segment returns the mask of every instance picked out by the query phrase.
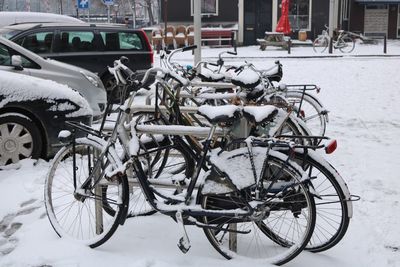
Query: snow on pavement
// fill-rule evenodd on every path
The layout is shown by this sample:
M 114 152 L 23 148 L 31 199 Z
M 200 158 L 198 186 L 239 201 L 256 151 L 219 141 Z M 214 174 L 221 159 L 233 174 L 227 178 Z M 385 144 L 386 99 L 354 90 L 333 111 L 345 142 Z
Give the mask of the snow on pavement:
M 323 88 L 318 97 L 330 112 L 327 136 L 338 139 L 338 150 L 327 158 L 339 171 L 347 182 L 352 193 L 361 196 L 361 200 L 354 203 L 354 214 L 345 238 L 337 246 L 326 252 L 315 254 L 304 252 L 285 266 L 340 266 L 345 267 L 400 266 L 400 177 L 399 172 L 400 150 L 400 91 L 399 58 L 361 57 L 346 56 L 342 58 L 280 58 L 284 71 L 284 83 L 314 83 Z M 58 266 L 62 267 L 83 266 L 150 266 L 155 267 L 186 266 L 269 266 L 258 261 L 248 260 L 226 261 L 209 244 L 202 231 L 194 227 L 188 227 L 189 236 L 192 242 L 192 248 L 186 255 L 181 253 L 176 245 L 180 235 L 179 227 L 170 219 L 164 216 L 156 215 L 128 220 L 105 245 L 95 249 L 90 249 L 71 241 L 58 238 L 47 219 L 43 203 L 43 190 L 44 178 L 49 166 L 49 162 L 43 161 L 23 160 L 18 170 L 0 170 L 0 266 Z M 278 50 L 259 51 L 256 47 L 239 48 L 239 56 L 253 56 L 250 60 L 259 68 L 267 68 L 273 64 L 273 59 L 258 58 L 268 53 L 272 55 L 280 55 L 285 53 Z M 221 49 L 205 49 L 202 54 L 207 57 L 215 57 Z M 387 51 L 400 54 L 400 43 L 393 42 Z M 310 48 L 294 48 L 292 54 L 308 54 Z M 184 53 L 178 56 L 184 64 L 190 62 L 190 53 Z M 229 63 L 240 63 L 244 59 L 236 60 L 229 58 Z

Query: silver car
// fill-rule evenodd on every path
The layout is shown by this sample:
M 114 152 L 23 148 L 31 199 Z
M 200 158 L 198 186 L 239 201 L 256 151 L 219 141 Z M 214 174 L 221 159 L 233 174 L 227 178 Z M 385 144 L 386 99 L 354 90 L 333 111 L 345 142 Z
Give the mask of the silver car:
M 54 60 L 43 58 L 18 45 L 13 42 L 1 37 L 0 38 L 0 70 L 9 71 L 55 81 L 59 83 L 65 84 L 81 93 L 88 101 L 93 111 L 93 120 L 95 121 L 101 118 L 105 109 L 107 100 L 106 91 L 103 84 L 97 75 L 87 70 Z

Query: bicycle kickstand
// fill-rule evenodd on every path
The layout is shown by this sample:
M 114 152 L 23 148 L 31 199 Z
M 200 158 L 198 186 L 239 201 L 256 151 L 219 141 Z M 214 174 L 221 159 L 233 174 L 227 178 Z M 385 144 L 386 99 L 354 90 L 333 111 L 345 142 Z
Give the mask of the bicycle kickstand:
M 176 215 L 177 223 L 181 226 L 183 231 L 183 235 L 179 240 L 179 241 L 177 245 L 180 250 L 184 253 L 187 253 L 189 250 L 191 246 L 190 243 L 185 227 L 183 220 L 182 213 L 181 211 L 177 211 Z

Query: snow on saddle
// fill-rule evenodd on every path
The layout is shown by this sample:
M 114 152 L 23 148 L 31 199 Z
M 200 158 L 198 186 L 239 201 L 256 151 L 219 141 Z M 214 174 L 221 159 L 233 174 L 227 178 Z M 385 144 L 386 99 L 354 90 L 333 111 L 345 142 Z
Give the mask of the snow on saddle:
M 240 117 L 241 113 L 243 113 L 243 116 L 249 121 L 256 124 L 259 124 L 272 121 L 277 115 L 279 110 L 278 108 L 272 105 L 258 106 L 247 106 L 243 107 L 232 105 L 218 106 L 214 106 L 204 105 L 199 107 L 197 113 L 203 116 L 213 124 L 218 123 L 231 123 Z
M 283 74 L 282 66 L 279 61 L 275 62 L 276 65 L 271 69 L 267 71 L 263 71 L 263 77 L 267 78 L 270 82 L 274 81 L 279 82 L 281 81 Z
M 234 85 L 242 87 L 242 88 L 251 89 L 257 86 L 261 81 L 259 75 L 254 71 L 250 69 L 243 69 L 239 74 L 234 77 L 231 78 L 231 81 Z
M 202 68 L 201 71 L 201 72 L 198 76 L 203 80 L 201 81 L 210 82 L 218 82 L 224 80 L 225 76 L 224 75 L 220 73 L 216 73 L 211 70 L 206 68 Z
M 278 112 L 278 108 L 272 105 L 267 105 L 263 106 L 245 106 L 242 111 L 245 118 L 249 121 L 255 124 L 260 124 L 272 121 L 277 116 Z
M 213 124 L 220 123 L 232 123 L 237 119 L 240 117 L 241 111 L 241 107 L 233 105 L 215 106 L 205 105 L 201 105 L 198 109 L 197 113 L 203 116 L 209 121 Z

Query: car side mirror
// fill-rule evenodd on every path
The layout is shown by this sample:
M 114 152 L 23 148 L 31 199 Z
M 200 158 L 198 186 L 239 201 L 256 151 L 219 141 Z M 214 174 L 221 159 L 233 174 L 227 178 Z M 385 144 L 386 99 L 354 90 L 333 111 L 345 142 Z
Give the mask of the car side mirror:
M 20 55 L 13 55 L 11 58 L 11 65 L 15 67 L 16 70 L 23 70 L 22 63 L 22 59 Z

